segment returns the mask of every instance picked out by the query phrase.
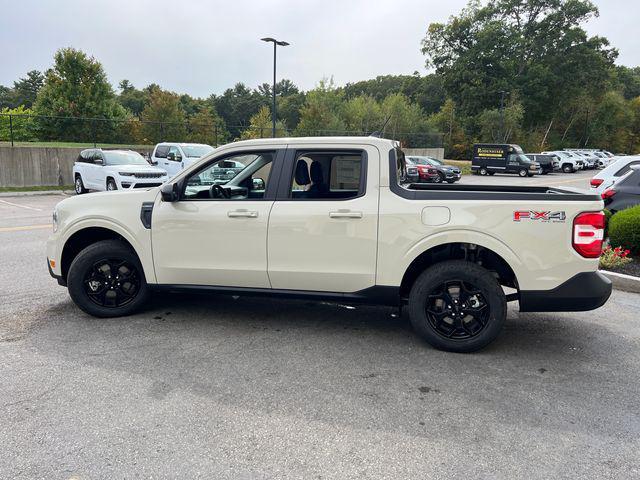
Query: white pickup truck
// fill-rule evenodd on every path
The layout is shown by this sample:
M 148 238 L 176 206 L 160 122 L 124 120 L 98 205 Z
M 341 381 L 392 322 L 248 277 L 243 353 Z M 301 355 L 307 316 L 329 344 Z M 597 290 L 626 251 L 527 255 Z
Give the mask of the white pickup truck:
M 598 195 L 560 188 L 422 184 L 406 183 L 404 153 L 393 141 L 372 137 L 253 139 L 220 147 L 159 188 L 68 198 L 57 205 L 54 212 L 54 232 L 46 245 L 50 274 L 67 287 L 72 300 L 85 312 L 100 317 L 127 315 L 142 307 L 152 290 L 203 290 L 242 295 L 267 295 L 401 306 L 406 304 L 413 326 L 433 347 L 461 352 L 478 350 L 495 339 L 506 321 L 508 301 L 519 301 L 520 311 L 585 311 L 604 305 L 611 292 L 611 282 L 597 271 L 604 230 L 603 202 Z M 216 177 L 220 162 L 238 162 L 246 166 L 222 184 Z

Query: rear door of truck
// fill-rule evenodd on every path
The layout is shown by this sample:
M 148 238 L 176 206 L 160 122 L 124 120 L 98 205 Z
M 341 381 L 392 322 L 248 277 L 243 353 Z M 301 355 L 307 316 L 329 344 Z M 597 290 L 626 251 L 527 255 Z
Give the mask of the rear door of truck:
M 375 285 L 377 244 L 380 154 L 376 146 L 320 143 L 289 146 L 279 183 L 277 197 L 270 214 L 268 230 L 268 274 L 272 288 L 332 292 L 355 292 Z

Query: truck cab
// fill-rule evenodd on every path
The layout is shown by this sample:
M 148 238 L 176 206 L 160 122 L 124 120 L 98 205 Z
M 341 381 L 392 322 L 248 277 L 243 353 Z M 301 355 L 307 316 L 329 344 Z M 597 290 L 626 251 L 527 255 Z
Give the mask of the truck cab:
M 213 151 L 213 147 L 207 144 L 163 142 L 156 145 L 151 155 L 151 163 L 166 171 L 169 177 L 177 175 L 180 171 L 194 163 L 200 158 Z
M 520 146 L 512 144 L 475 144 L 473 148 L 473 154 L 471 170 L 475 175 L 492 175 L 496 173 L 518 174 L 521 177 L 529 177 L 542 172 L 539 164 L 526 156 Z
M 98 317 L 127 316 L 143 306 L 153 290 L 219 292 L 242 296 L 263 295 L 406 307 L 414 329 L 433 347 L 456 352 L 476 351 L 495 339 L 506 321 L 508 301 L 518 302 L 522 312 L 591 310 L 605 303 L 611 292 L 611 283 L 597 271 L 604 230 L 603 202 L 598 195 L 567 189 L 544 187 L 412 183 L 404 153 L 394 141 L 372 137 L 305 138 L 248 140 L 222 146 L 184 170 L 159 188 L 75 197 L 60 202 L 54 212 L 54 231 L 47 244 L 47 263 L 52 276 L 67 287 L 72 300 L 84 311 Z M 222 180 L 219 175 L 220 166 L 235 165 L 232 174 Z

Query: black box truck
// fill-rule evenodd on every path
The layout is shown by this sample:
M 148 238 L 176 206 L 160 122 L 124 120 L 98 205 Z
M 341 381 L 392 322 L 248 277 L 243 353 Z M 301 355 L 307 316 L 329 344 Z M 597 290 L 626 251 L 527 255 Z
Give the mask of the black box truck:
M 513 144 L 475 144 L 473 148 L 473 156 L 471 169 L 474 174 L 485 175 L 492 175 L 496 173 L 502 173 L 517 174 L 522 177 L 532 176 L 541 173 L 540 165 L 526 156 L 520 146 Z

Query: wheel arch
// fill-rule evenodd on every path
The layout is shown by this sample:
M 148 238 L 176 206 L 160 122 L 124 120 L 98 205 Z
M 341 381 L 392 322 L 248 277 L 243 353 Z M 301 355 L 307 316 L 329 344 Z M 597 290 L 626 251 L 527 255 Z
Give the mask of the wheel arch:
M 144 259 L 136 245 L 134 238 L 127 232 L 115 225 L 96 224 L 84 226 L 80 226 L 69 233 L 63 244 L 60 256 L 61 273 L 62 278 L 66 280 L 69 269 L 74 259 L 83 249 L 92 244 L 103 240 L 114 239 L 120 241 L 135 253 L 141 263 L 148 282 L 152 281 L 155 277 L 153 269 L 146 265 Z
M 490 271 L 494 272 L 500 284 L 513 288 L 519 289 L 518 274 L 520 262 L 515 253 L 495 239 L 490 240 L 478 238 L 471 238 L 464 241 L 460 238 L 456 240 L 455 236 L 448 241 L 437 242 L 425 245 L 421 248 L 412 249 L 413 254 L 404 271 L 400 284 L 400 298 L 406 298 L 411 287 L 421 272 L 430 266 L 444 261 L 456 259 L 471 261 L 482 266 Z

